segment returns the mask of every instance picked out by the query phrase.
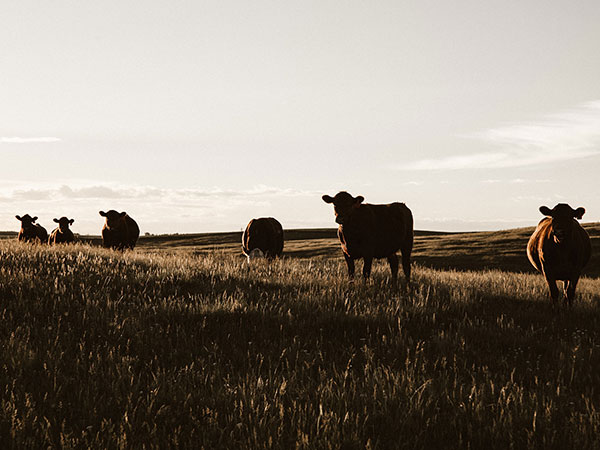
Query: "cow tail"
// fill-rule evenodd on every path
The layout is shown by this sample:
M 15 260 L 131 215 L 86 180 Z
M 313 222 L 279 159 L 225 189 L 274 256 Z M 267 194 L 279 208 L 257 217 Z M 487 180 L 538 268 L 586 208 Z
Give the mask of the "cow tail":
M 248 229 L 250 225 L 249 223 L 248 225 L 245 229 L 242 236 L 242 250 L 244 254 L 248 256 L 249 254 L 248 246 L 247 245 L 248 233 Z

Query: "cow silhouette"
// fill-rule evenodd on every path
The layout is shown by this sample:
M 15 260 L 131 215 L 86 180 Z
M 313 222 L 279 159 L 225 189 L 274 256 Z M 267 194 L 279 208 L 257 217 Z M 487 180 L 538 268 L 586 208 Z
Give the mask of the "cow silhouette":
M 40 225 L 35 223 L 38 218 L 37 216 L 32 217 L 27 214 L 22 217 L 18 215 L 14 216 L 21 222 L 21 228 L 18 234 L 17 240 L 24 242 L 36 242 L 47 243 L 48 239 L 48 234 L 45 228 Z
M 59 219 L 54 218 L 53 221 L 58 224 L 58 227 L 53 230 L 50 235 L 48 239 L 48 243 L 50 244 L 71 243 L 75 241 L 74 233 L 70 230 L 69 226 L 74 223 L 74 219 L 69 219 L 63 216 Z
M 567 302 L 570 307 L 575 297 L 576 287 L 583 269 L 589 261 L 591 254 L 591 242 L 588 234 L 575 219 L 582 219 L 585 211 L 582 206 L 574 210 L 567 204 L 560 203 L 551 209 L 545 206 L 539 207 L 540 212 L 547 217 L 541 220 L 527 243 L 527 255 L 533 266 L 544 275 L 549 288 L 552 301 L 556 303 L 559 293 L 556 281 L 562 279 Z
M 135 220 L 130 217 L 126 212 L 118 212 L 114 210 L 110 210 L 107 212 L 99 211 L 100 216 L 107 218 L 102 229 L 103 246 L 106 248 L 111 248 L 119 250 L 130 249 L 134 249 L 140 233 L 139 227 Z
M 242 251 L 247 257 L 249 262 L 253 259 L 264 256 L 269 260 L 281 255 L 284 245 L 283 228 L 279 221 L 272 217 L 264 218 L 252 219 L 248 224 L 242 236 Z
M 364 262 L 363 267 L 363 275 L 366 280 L 370 277 L 373 258 L 386 258 L 389 262 L 393 283 L 396 283 L 399 264 L 396 252 L 400 249 L 402 256 L 402 265 L 407 283 L 410 282 L 411 269 L 410 260 L 413 244 L 413 217 L 411 211 L 404 203 L 378 204 L 365 204 L 362 196 L 354 197 L 343 190 L 334 196 L 322 195 L 322 200 L 329 204 L 334 203 L 335 221 L 339 224 L 338 235 L 350 278 L 354 278 L 355 266 L 355 260 L 362 258 Z

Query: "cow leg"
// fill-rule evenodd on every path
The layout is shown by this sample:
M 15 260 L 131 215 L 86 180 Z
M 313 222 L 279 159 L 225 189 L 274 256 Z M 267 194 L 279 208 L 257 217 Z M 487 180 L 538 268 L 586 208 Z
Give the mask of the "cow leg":
M 554 304 L 558 301 L 559 291 L 556 283 L 556 279 L 555 279 L 545 272 L 544 271 L 544 275 L 548 285 L 550 291 L 550 295 L 552 300 Z
M 363 274 L 365 281 L 369 279 L 371 271 L 372 264 L 372 260 L 373 258 L 369 256 L 369 257 L 366 256 L 364 257 Z
M 344 257 L 347 265 L 348 274 L 350 279 L 352 280 L 354 279 L 355 269 L 355 264 L 354 259 L 353 259 L 344 253 Z
M 571 280 L 565 281 L 565 292 L 568 305 L 570 308 L 575 297 L 575 295 L 576 287 L 578 283 L 579 277 L 575 276 Z
M 390 266 L 393 286 L 397 286 L 397 276 L 399 265 L 399 263 L 397 255 L 395 253 L 387 257 Z
M 410 261 L 412 250 L 412 246 L 413 244 L 411 239 L 411 242 L 402 248 L 401 247 L 402 261 L 403 271 L 405 276 L 407 285 L 410 285 L 411 270 Z

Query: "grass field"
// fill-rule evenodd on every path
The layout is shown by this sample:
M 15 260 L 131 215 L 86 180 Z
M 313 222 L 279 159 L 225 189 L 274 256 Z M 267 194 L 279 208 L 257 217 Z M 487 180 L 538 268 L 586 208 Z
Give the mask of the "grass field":
M 93 237 L 78 245 L 57 248 L 18 244 L 9 233 L 0 238 L 0 390 L 0 440 L 3 448 L 88 447 L 98 448 L 161 447 L 208 448 L 510 448 L 573 449 L 600 448 L 600 335 L 599 224 L 585 226 L 593 239 L 595 255 L 578 289 L 579 296 L 571 310 L 551 307 L 543 277 L 532 272 L 523 250 L 532 228 L 492 233 L 417 233 L 413 289 L 392 289 L 388 268 L 382 261 L 374 265 L 373 281 L 349 283 L 333 230 L 299 230 L 286 232 L 285 257 L 277 261 L 248 266 L 240 255 L 240 233 L 143 237 L 136 252 L 118 253 L 95 247 Z

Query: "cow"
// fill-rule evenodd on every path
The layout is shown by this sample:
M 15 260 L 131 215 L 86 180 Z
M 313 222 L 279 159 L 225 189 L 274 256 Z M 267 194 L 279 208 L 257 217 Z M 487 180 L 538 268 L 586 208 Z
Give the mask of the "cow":
M 50 235 L 48 239 L 48 243 L 50 244 L 71 243 L 75 241 L 74 234 L 68 227 L 74 223 L 74 219 L 69 219 L 66 217 L 62 217 L 59 219 L 54 218 L 53 221 L 58 224 L 58 227 L 53 230 Z
M 40 225 L 34 222 L 39 218 L 36 216 L 32 217 L 27 214 L 22 217 L 18 215 L 14 216 L 21 222 L 21 228 L 18 234 L 18 240 L 25 242 L 36 242 L 46 243 L 48 240 L 48 235 L 46 229 Z
M 118 212 L 114 210 L 110 210 L 107 212 L 99 211 L 100 216 L 105 217 L 106 221 L 102 229 L 103 247 L 110 248 L 119 250 L 134 249 L 140 233 L 138 225 L 126 212 Z
M 556 303 L 559 293 L 556 283 L 557 279 L 563 281 L 567 304 L 571 306 L 575 296 L 576 287 L 582 271 L 590 259 L 591 253 L 591 242 L 588 234 L 575 219 L 581 219 L 586 211 L 582 206 L 574 210 L 568 204 L 560 203 L 552 209 L 542 205 L 538 210 L 546 217 L 540 221 L 536 229 L 530 238 L 527 245 L 527 255 L 532 265 L 544 275 L 549 288 L 552 301 Z
M 247 256 L 248 262 L 255 258 L 264 256 L 268 259 L 272 259 L 281 255 L 284 245 L 283 228 L 279 221 L 272 217 L 264 218 L 252 219 L 248 224 L 242 236 L 242 251 Z
M 324 194 L 322 198 L 325 203 L 334 204 L 335 220 L 338 225 L 338 236 L 347 266 L 349 278 L 353 280 L 355 271 L 355 260 L 363 257 L 363 276 L 366 281 L 370 276 L 373 258 L 387 258 L 390 266 L 393 284 L 397 284 L 398 260 L 396 253 L 400 249 L 402 256 L 402 265 L 408 286 L 411 273 L 410 260 L 413 244 L 413 218 L 411 210 L 403 203 L 396 202 L 389 204 L 363 204 L 364 196 L 353 197 L 349 192 L 341 191 L 333 197 Z

